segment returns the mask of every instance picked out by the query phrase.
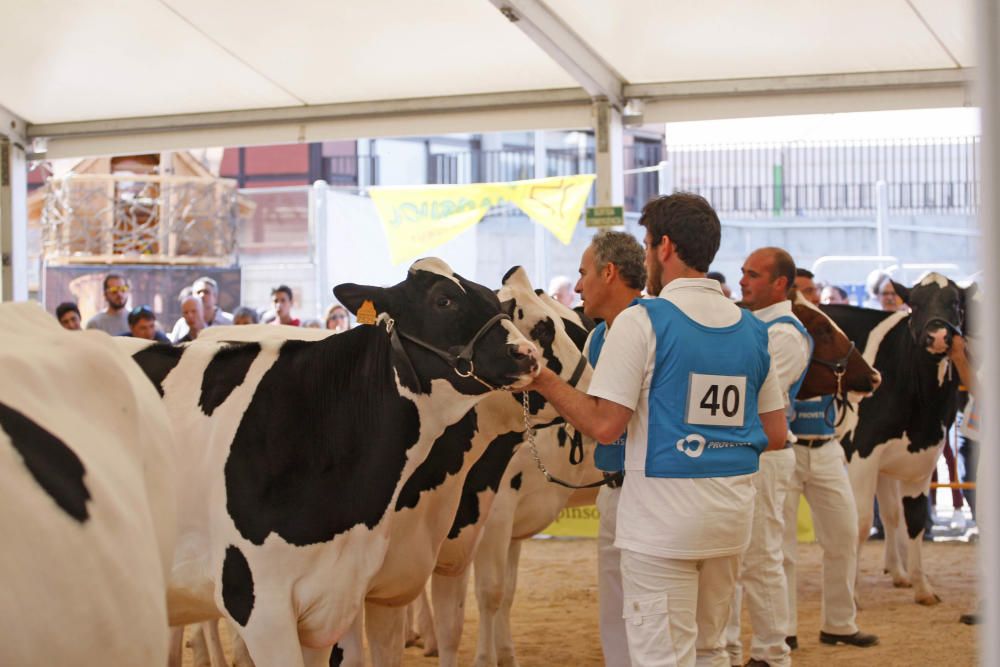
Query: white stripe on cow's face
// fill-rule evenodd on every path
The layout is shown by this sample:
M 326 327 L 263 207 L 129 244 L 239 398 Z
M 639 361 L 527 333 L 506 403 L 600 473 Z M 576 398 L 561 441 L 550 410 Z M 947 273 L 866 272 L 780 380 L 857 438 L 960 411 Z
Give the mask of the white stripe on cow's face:
M 466 291 L 457 278 L 452 268 L 440 258 L 432 257 L 418 260 L 412 264 L 409 270 L 411 274 L 417 271 L 425 271 L 439 275 L 450 280 L 460 287 L 464 293 Z
M 944 276 L 935 272 L 931 272 L 922 279 L 918 285 L 923 286 L 934 284 L 937 284 L 938 286 L 943 288 L 948 286 L 949 280 Z

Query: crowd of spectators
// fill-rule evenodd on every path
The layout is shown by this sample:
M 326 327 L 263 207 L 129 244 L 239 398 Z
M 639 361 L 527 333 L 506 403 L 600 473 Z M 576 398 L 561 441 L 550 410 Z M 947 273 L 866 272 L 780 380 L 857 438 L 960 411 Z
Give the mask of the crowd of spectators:
M 286 285 L 280 285 L 271 290 L 271 306 L 261 311 L 251 306 L 241 306 L 232 313 L 225 312 L 218 304 L 219 290 L 217 282 L 209 276 L 200 277 L 179 293 L 181 316 L 169 330 L 162 327 L 153 308 L 147 305 L 128 306 L 131 286 L 126 276 L 110 272 L 104 279 L 102 285 L 105 307 L 86 322 L 85 328 L 102 330 L 112 336 L 129 336 L 177 344 L 193 341 L 207 327 L 237 325 L 263 324 L 330 329 L 338 334 L 352 327 L 351 313 L 343 306 L 335 303 L 327 310 L 323 319 L 317 318 L 300 319 L 294 315 L 295 300 L 292 289 Z M 68 330 L 83 329 L 80 309 L 75 302 L 62 302 L 55 308 L 55 315 L 61 325 Z

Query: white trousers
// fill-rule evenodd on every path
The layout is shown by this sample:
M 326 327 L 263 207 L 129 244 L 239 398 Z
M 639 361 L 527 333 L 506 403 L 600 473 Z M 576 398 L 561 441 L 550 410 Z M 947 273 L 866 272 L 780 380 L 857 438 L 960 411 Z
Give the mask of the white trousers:
M 631 663 L 629 655 L 625 624 L 622 614 L 623 606 L 622 578 L 620 564 L 620 550 L 614 546 L 617 512 L 621 489 L 602 486 L 598 493 L 596 503 L 600 516 L 597 542 L 598 548 L 598 581 L 600 638 L 606 667 L 628 667 Z
M 752 628 L 750 658 L 767 662 L 772 667 L 786 667 L 791 664 L 790 650 L 785 641 L 788 631 L 788 595 L 783 564 L 784 518 L 784 501 L 795 467 L 795 455 L 791 448 L 762 454 L 760 458 L 759 472 L 752 477 L 756 492 L 750 544 L 743 555 L 738 584 L 734 593 L 730 618 L 726 633 L 726 646 L 731 664 L 743 664 L 742 643 L 740 639 L 740 625 L 741 593 L 744 594 Z
M 815 532 L 822 551 L 822 576 L 821 631 L 835 634 L 852 634 L 857 632 L 854 588 L 857 563 L 857 510 L 847 474 L 843 449 L 838 441 L 832 440 L 815 449 L 803 445 L 794 445 L 795 460 L 795 474 L 785 500 L 784 568 L 787 581 L 790 635 L 797 635 L 796 578 L 797 544 L 797 516 L 800 494 L 804 494 L 811 510 Z
M 696 560 L 661 558 L 624 549 L 620 551 L 624 599 L 623 611 L 630 655 L 633 667 L 728 667 L 729 662 L 725 647 L 725 628 L 729 617 L 730 605 L 740 560 L 738 555 Z

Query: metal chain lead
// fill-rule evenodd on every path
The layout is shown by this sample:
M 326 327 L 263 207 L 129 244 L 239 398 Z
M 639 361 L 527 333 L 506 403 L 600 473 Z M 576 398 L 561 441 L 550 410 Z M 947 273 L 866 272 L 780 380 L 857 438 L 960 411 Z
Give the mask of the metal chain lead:
M 525 430 L 525 434 L 531 453 L 540 472 L 544 475 L 547 480 L 551 481 L 552 478 L 541 459 L 538 451 L 535 439 L 535 431 L 530 424 L 529 409 L 529 392 L 525 391 L 522 394 L 522 401 Z

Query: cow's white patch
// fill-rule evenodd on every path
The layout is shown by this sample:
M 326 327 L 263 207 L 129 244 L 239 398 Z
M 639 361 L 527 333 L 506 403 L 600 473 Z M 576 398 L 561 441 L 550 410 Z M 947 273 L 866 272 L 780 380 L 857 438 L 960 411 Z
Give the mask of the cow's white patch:
M 935 284 L 943 288 L 948 286 L 948 278 L 935 272 L 928 273 L 920 282 L 919 285 L 924 286 Z
M 450 280 L 460 287 L 463 291 L 465 291 L 460 282 L 456 277 L 452 268 L 445 262 L 439 258 L 433 257 L 418 260 L 412 264 L 409 270 L 411 274 L 417 271 L 425 271 L 434 273 Z
M 947 331 L 943 328 L 940 328 L 932 333 L 929 333 L 931 343 L 927 348 L 930 353 L 935 354 L 942 354 L 948 351 Z
M 951 377 L 951 365 L 950 360 L 946 357 L 939 361 L 937 372 L 937 376 L 939 387 L 944 385 L 944 382 Z
M 909 313 L 904 311 L 897 312 L 888 317 L 873 328 L 870 333 L 866 342 L 863 357 L 870 365 L 874 367 L 874 361 L 880 346 L 884 338 L 890 330 L 894 328 L 898 323 L 907 317 Z

